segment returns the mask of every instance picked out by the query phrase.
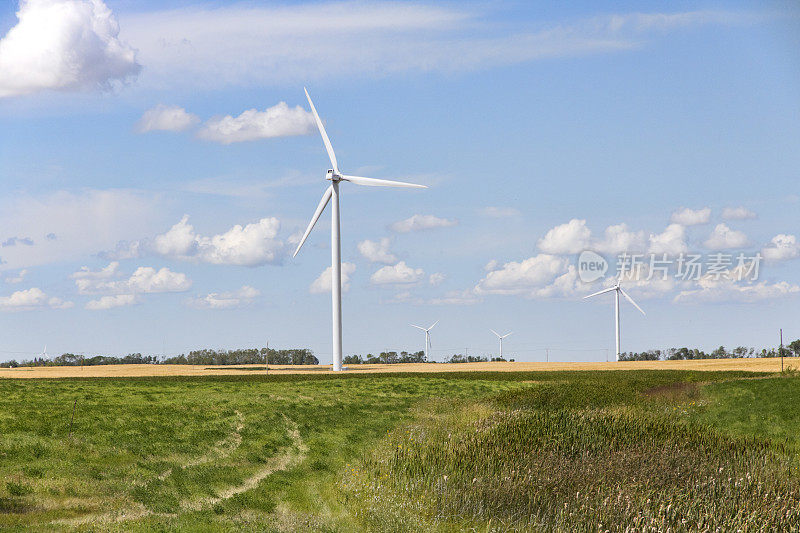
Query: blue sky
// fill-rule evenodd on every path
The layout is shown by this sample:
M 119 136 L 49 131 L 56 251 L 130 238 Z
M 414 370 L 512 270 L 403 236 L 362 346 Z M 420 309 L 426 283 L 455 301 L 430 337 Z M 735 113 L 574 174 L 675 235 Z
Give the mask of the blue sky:
M 758 280 L 628 280 L 624 284 L 649 315 L 622 306 L 623 350 L 692 346 L 774 346 L 779 326 L 793 340 L 800 315 L 800 174 L 800 12 L 788 3 L 642 2 L 548 4 L 523 2 L 459 3 L 274 3 L 30 0 L 0 6 L 0 174 L 5 193 L 0 204 L 0 333 L 5 340 L 0 359 L 33 357 L 47 343 L 49 353 L 179 353 L 202 347 L 311 347 L 324 363 L 330 358 L 330 295 L 321 276 L 330 263 L 329 217 L 327 211 L 296 260 L 290 256 L 325 187 L 326 156 L 302 90 L 307 85 L 346 173 L 424 183 L 427 191 L 342 186 L 343 259 L 350 278 L 344 298 L 344 354 L 423 348 L 423 334 L 407 324 L 441 322 L 432 333 L 434 359 L 459 352 L 491 354 L 498 344 L 488 328 L 514 332 L 503 348 L 519 360 L 539 360 L 550 347 L 553 360 L 603 359 L 614 343 L 612 298 L 581 299 L 612 282 L 618 253 L 763 254 Z M 575 275 L 577 253 L 597 250 L 613 264 L 605 278 L 585 284 Z

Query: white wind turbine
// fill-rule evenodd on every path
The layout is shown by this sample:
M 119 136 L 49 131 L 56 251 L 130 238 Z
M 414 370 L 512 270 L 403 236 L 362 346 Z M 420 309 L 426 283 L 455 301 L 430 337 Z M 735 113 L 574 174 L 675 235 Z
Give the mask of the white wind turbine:
M 342 328 L 341 305 L 341 258 L 339 192 L 339 183 L 343 181 L 350 182 L 358 185 L 396 187 L 423 188 L 427 186 L 402 182 L 347 175 L 340 173 L 332 145 L 307 90 L 304 90 L 333 168 L 327 170 L 326 179 L 332 182 L 324 193 L 308 226 L 293 255 L 295 257 L 306 240 L 328 203 L 332 198 L 331 225 L 331 272 L 332 294 L 332 335 L 333 339 L 332 369 L 340 372 L 342 365 Z
M 489 330 L 496 335 L 498 337 L 500 346 L 500 358 L 503 358 L 503 339 L 511 335 L 514 332 L 510 332 L 504 335 L 501 335 L 492 329 Z
M 429 353 L 431 346 L 430 335 L 430 331 L 438 324 L 439 320 L 438 320 L 433 324 L 427 328 L 422 327 L 417 325 L 411 324 L 411 326 L 419 329 L 425 332 L 425 358 L 426 362 L 429 362 Z
M 620 293 L 645 316 L 647 315 L 626 292 L 621 288 L 619 278 L 615 285 L 606 289 L 597 292 L 584 297 L 584 299 L 593 297 L 608 292 L 615 291 L 615 326 L 616 348 L 616 361 L 619 361 L 620 353 L 620 326 L 619 297 Z
M 48 345 L 45 345 L 43 351 L 40 355 L 40 358 L 46 360 L 48 359 L 47 346 Z

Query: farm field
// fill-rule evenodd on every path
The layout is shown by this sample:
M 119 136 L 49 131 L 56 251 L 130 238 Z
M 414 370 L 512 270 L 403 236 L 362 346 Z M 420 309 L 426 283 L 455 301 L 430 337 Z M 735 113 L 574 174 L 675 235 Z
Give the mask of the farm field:
M 627 525 L 641 530 L 795 530 L 800 528 L 800 378 L 793 375 L 730 371 L 633 370 L 625 372 L 599 371 L 399 373 L 293 374 L 258 375 L 257 370 L 230 375 L 109 378 L 0 380 L 0 528 L 5 530 L 362 531 L 569 531 L 624 530 Z
M 592 362 L 488 362 L 447 364 L 431 363 L 375 364 L 349 365 L 347 373 L 364 373 L 407 372 L 420 373 L 443 372 L 515 372 L 538 371 L 593 370 L 681 370 L 777 372 L 781 370 L 780 358 L 743 358 L 739 359 L 717 359 L 662 361 Z M 80 367 L 74 366 L 55 366 L 0 368 L 0 377 L 27 378 L 110 377 L 189 376 L 227 375 L 240 375 L 244 372 L 256 374 L 267 374 L 263 365 L 216 366 L 212 365 L 147 365 L 127 364 L 123 365 L 104 365 Z M 330 366 L 282 365 L 269 365 L 269 372 L 275 374 L 315 374 L 330 372 Z M 786 358 L 784 364 L 788 367 L 800 367 L 800 362 L 793 358 Z

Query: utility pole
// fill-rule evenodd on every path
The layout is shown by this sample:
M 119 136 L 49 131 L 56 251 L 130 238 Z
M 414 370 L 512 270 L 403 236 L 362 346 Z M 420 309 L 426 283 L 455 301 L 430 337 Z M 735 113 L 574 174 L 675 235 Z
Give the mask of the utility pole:
M 781 365 L 781 370 L 783 373 L 784 369 L 783 350 L 783 346 L 782 327 L 780 330 L 780 346 L 779 351 L 780 349 Z

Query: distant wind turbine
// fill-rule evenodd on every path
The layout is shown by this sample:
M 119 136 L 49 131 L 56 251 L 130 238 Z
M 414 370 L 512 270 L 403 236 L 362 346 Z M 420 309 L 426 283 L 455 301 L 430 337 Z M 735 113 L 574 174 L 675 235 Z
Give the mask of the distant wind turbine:
M 295 257 L 304 243 L 330 200 L 333 199 L 331 217 L 331 268 L 332 300 L 332 338 L 333 342 L 332 359 L 332 369 L 339 372 L 342 368 L 342 331 L 341 300 L 341 238 L 340 234 L 339 183 L 343 181 L 349 182 L 359 185 L 374 186 L 418 188 L 428 188 L 423 185 L 394 181 L 346 175 L 340 173 L 336 157 L 328 136 L 307 90 L 304 90 L 333 168 L 327 170 L 326 179 L 332 182 L 323 195 L 302 238 L 299 243 L 293 255 Z
M 619 279 L 613 287 L 602 290 L 584 297 L 584 299 L 589 298 L 612 291 L 615 291 L 615 326 L 616 348 L 616 361 L 619 361 L 620 353 L 620 326 L 619 297 L 620 293 L 635 307 L 644 315 L 646 316 L 646 314 L 626 292 L 621 288 Z
M 431 347 L 430 332 L 438 323 L 440 321 L 438 320 L 428 328 L 426 328 L 416 325 L 412 324 L 410 325 L 425 332 L 425 356 L 426 362 L 429 362 L 429 352 Z
M 47 349 L 47 345 L 45 345 L 43 351 L 40 355 L 41 358 L 43 359 L 47 359 L 48 357 Z
M 514 332 L 510 332 L 504 335 L 501 335 L 492 329 L 489 330 L 493 333 L 498 337 L 500 346 L 500 357 L 502 360 L 503 356 L 503 339 L 509 336 Z

